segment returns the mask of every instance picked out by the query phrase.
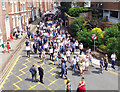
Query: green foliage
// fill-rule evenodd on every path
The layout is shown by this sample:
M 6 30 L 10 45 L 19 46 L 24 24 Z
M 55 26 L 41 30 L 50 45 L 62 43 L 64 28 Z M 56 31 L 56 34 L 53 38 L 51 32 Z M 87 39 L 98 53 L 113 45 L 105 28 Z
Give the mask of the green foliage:
M 118 58 L 119 61 L 120 59 L 120 44 L 119 46 L 120 38 L 120 32 L 117 26 L 119 25 L 117 24 L 113 24 L 113 26 L 109 28 L 107 28 L 105 29 L 104 40 L 105 45 L 106 43 L 107 48 L 107 52 L 109 55 L 109 56 L 114 52 L 115 52 Z
M 82 19 L 75 19 L 71 22 L 70 26 L 70 30 L 71 28 L 72 34 L 70 35 L 75 36 L 77 35 L 75 34 L 83 28 L 84 20 Z
M 71 2 L 61 2 L 61 6 L 57 8 L 59 9 L 63 12 L 66 12 L 66 14 L 71 7 Z
M 88 47 L 93 47 L 94 41 L 92 38 L 92 36 L 93 32 L 89 31 L 88 32 L 86 28 L 83 29 L 77 32 L 77 37 L 79 38 L 80 42 L 84 43 L 84 46 L 86 47 L 90 46 Z M 102 45 L 102 40 L 100 36 L 100 34 L 99 36 L 97 32 L 96 31 L 96 35 L 98 35 L 98 37 L 95 41 L 96 47 L 98 47 L 101 43 Z
M 114 52 L 115 52 L 118 58 L 119 59 L 120 59 L 119 55 L 120 57 L 120 47 L 119 43 L 120 39 L 119 38 L 111 37 L 112 38 L 108 38 L 106 43 L 107 45 L 107 51 L 109 56 Z
M 107 39 L 111 38 L 112 37 L 116 37 L 114 38 L 120 37 L 120 30 L 119 32 L 116 24 L 113 24 L 113 26 L 109 28 L 107 28 L 105 29 L 104 40 L 107 41 Z
M 107 47 L 103 44 L 99 46 L 100 49 L 105 50 L 106 50 Z
M 120 32 L 120 22 L 116 25 L 118 25 L 118 29 Z
M 89 12 L 90 11 L 94 11 L 91 9 L 85 8 L 73 7 L 74 8 L 70 8 L 68 12 L 69 15 L 73 17 L 79 17 L 79 13 Z

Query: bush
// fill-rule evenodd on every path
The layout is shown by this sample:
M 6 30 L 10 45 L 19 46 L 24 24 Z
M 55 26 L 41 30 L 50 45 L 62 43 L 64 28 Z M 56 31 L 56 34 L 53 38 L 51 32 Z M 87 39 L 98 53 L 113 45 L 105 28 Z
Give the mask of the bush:
M 88 47 L 93 47 L 94 45 L 94 39 L 93 41 L 92 36 L 93 32 L 91 31 L 87 31 L 87 29 L 85 28 L 77 32 L 77 36 L 78 36 L 80 42 L 84 43 L 85 48 L 86 47 L 90 46 Z M 98 47 L 101 43 L 102 45 L 102 40 L 100 36 L 100 34 L 99 36 L 97 31 L 96 34 L 97 36 L 98 34 L 98 37 L 95 41 L 96 47 Z
M 94 11 L 91 9 L 85 8 L 73 7 L 74 8 L 70 8 L 68 12 L 69 15 L 73 17 L 79 17 L 79 13 L 89 12 L 90 11 Z
M 107 46 L 107 51 L 109 56 L 114 52 L 115 52 L 119 60 L 120 60 L 120 56 L 119 58 L 120 54 L 120 47 L 119 43 L 120 39 L 118 38 L 112 37 L 106 40 L 108 41 L 106 42 Z
M 82 30 L 83 26 L 84 20 L 80 19 L 75 19 L 71 22 L 70 26 L 70 30 L 71 28 L 72 34 L 70 35 L 75 36 L 76 36 L 76 33 L 81 30 Z
M 78 37 L 80 42 L 84 43 L 84 47 L 88 47 L 89 45 L 89 47 L 93 46 L 93 41 L 91 37 L 91 33 L 86 30 L 88 29 L 84 29 L 77 32 L 77 37 Z
M 105 31 L 104 37 L 104 41 L 108 41 L 106 40 L 112 37 L 116 37 L 114 38 L 120 37 L 120 31 L 118 31 L 117 24 L 113 24 L 113 26 L 109 28 L 106 28 Z
M 100 49 L 105 50 L 106 50 L 107 47 L 103 44 L 99 46 Z
M 88 28 L 86 29 L 91 31 L 92 29 L 97 27 L 103 29 L 102 25 L 101 27 L 101 22 L 97 20 L 91 19 L 92 20 L 88 20 L 88 21 L 85 25 L 85 27 Z
M 103 33 L 101 29 L 96 27 L 97 28 L 93 28 L 91 32 L 94 34 L 95 34 L 101 38 L 103 38 Z

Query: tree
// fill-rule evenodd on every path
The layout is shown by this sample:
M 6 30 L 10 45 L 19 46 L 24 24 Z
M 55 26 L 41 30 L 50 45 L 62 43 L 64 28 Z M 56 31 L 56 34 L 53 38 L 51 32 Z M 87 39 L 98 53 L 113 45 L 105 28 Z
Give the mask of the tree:
M 82 30 L 84 22 L 84 20 L 82 19 L 75 19 L 71 22 L 70 27 L 70 28 L 72 32 L 72 36 L 76 36 L 76 33 L 81 30 Z

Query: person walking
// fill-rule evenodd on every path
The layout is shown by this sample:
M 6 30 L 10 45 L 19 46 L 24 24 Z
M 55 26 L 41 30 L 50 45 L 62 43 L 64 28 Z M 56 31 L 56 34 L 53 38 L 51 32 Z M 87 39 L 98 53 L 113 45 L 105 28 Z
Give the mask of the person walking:
M 100 72 L 103 73 L 103 68 L 104 60 L 105 59 L 101 58 L 100 63 L 100 67 L 99 74 Z
M 65 62 L 62 61 L 61 68 L 62 72 L 61 70 L 62 75 L 61 73 L 61 78 L 63 78 L 63 74 L 66 78 L 67 80 L 67 77 L 65 73 L 66 71 L 66 66 Z
M 55 61 L 57 61 L 57 65 L 59 65 L 58 54 L 57 50 L 56 52 L 55 50 L 54 57 L 55 57 L 54 64 L 55 66 Z
M 30 47 L 29 42 L 30 41 L 26 40 L 25 45 L 26 45 L 27 57 L 31 58 L 30 57 Z
M 112 66 L 110 66 L 114 69 L 115 69 L 114 65 L 115 67 L 115 62 L 117 58 L 115 52 L 111 55 L 112 62 Z
M 3 51 L 4 54 L 6 50 L 6 48 L 5 50 L 6 46 L 6 44 L 5 41 L 2 45 Z
M 40 82 L 44 84 L 43 79 L 44 71 L 42 67 L 42 66 L 41 64 L 39 68 L 38 66 L 38 69 L 40 77 Z
M 34 52 L 36 55 L 37 51 L 38 46 L 36 41 L 33 45 Z
M 68 79 L 66 85 L 66 92 L 71 92 L 71 86 L 70 79 Z
M 79 46 L 80 52 L 80 56 L 82 54 L 83 50 L 83 44 L 81 42 Z
M 42 50 L 42 59 L 43 63 L 46 63 L 45 59 L 46 55 L 45 54 L 45 50 Z
M 76 57 L 76 66 L 78 67 L 78 71 L 79 69 L 80 71 L 79 64 L 80 59 L 78 54 Z
M 7 46 L 8 54 L 10 51 L 10 46 L 9 42 L 7 42 Z
M 77 92 L 85 92 L 86 89 L 85 88 L 86 84 L 83 76 L 81 80 L 79 83 L 78 87 Z
M 72 63 L 71 61 L 72 68 L 72 70 L 73 68 L 75 73 L 76 63 L 76 59 L 75 55 L 73 59 L 72 57 Z
M 92 58 L 91 51 L 88 56 L 90 62 L 92 67 L 94 67 L 92 62 Z
M 104 59 L 105 70 L 108 71 L 107 69 L 108 65 L 108 57 L 106 53 Z
M 32 83 L 34 81 L 36 81 L 37 70 L 36 69 L 34 64 L 33 64 L 29 71 L 31 72 L 32 78 Z M 35 76 L 35 80 L 34 79 Z
M 40 45 L 38 49 L 39 53 L 39 57 L 41 60 L 42 49 Z

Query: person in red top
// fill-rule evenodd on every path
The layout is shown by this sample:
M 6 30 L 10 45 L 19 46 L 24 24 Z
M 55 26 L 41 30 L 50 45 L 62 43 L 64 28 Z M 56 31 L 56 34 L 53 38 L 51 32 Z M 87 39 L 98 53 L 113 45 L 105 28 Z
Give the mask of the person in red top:
M 10 34 L 10 40 L 14 39 L 13 38 L 13 36 L 11 32 Z
M 9 54 L 10 46 L 9 42 L 8 41 L 7 44 L 7 48 Z
M 84 77 L 82 77 L 81 81 L 79 83 L 77 92 L 85 92 L 85 86 L 86 84 L 84 80 Z

